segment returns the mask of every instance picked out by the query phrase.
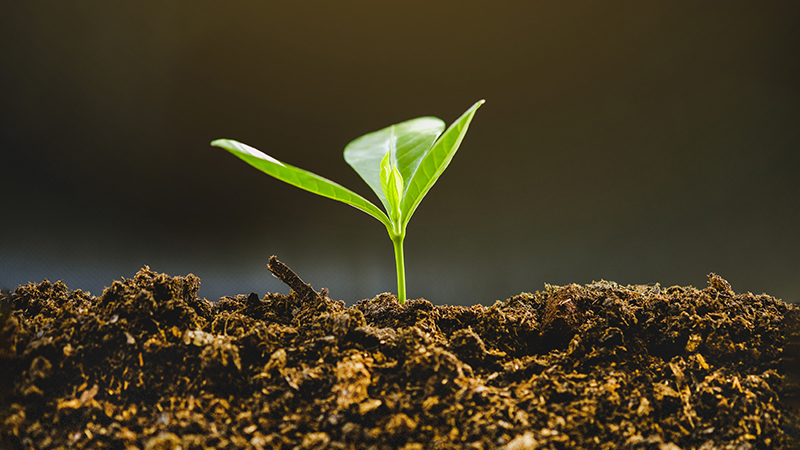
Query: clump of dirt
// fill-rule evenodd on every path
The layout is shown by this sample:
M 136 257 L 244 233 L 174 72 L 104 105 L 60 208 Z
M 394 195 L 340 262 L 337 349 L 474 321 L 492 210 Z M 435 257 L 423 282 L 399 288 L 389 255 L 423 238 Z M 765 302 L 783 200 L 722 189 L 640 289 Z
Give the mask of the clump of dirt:
M 348 307 L 306 284 L 273 256 L 269 269 L 293 289 L 289 295 L 274 294 L 225 297 L 215 304 L 196 296 L 200 281 L 196 276 L 172 277 L 143 269 L 133 278 L 115 282 L 97 298 L 59 283 L 28 284 L 2 296 L 0 312 L 0 447 L 10 449 L 376 449 L 660 449 L 798 449 L 796 420 L 793 406 L 796 390 L 786 375 L 796 362 L 785 353 L 798 354 L 798 308 L 766 295 L 735 294 L 727 282 L 713 273 L 706 288 L 648 285 L 625 286 L 603 281 L 587 285 L 549 286 L 542 292 L 519 295 L 489 307 L 436 306 L 425 300 L 411 300 L 402 305 L 389 293 Z

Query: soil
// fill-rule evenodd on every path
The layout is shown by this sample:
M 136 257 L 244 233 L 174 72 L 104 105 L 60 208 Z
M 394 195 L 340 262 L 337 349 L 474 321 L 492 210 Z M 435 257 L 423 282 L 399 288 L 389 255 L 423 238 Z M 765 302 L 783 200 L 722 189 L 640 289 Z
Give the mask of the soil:
M 54 283 L 27 284 L 1 296 L 0 326 L 0 447 L 7 449 L 407 449 L 703 449 L 798 449 L 796 358 L 799 351 L 798 308 L 767 295 L 735 294 L 727 282 L 713 273 L 706 288 L 650 285 L 623 286 L 605 281 L 584 285 L 551 286 L 532 294 L 524 293 L 491 306 L 435 306 L 425 299 L 411 300 L 402 305 L 389 293 L 348 306 L 313 289 L 273 256 L 268 267 L 291 288 L 291 293 L 228 297 L 215 303 L 196 297 L 200 281 L 196 276 L 174 277 L 142 269 L 133 278 L 115 282 L 98 297 Z

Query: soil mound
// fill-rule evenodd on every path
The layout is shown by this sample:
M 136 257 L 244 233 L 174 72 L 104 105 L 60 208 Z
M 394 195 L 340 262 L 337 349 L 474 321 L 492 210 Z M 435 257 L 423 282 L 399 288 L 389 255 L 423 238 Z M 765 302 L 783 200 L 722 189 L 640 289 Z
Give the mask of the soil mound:
M 387 293 L 348 307 L 306 284 L 273 256 L 269 269 L 292 288 L 290 295 L 271 294 L 227 297 L 214 304 L 196 296 L 200 281 L 196 276 L 172 277 L 143 269 L 133 278 L 115 282 L 97 298 L 59 283 L 28 284 L 2 296 L 0 315 L 0 447 L 10 449 L 359 449 L 661 449 L 798 449 L 796 418 L 792 408 L 795 390 L 785 375 L 795 362 L 786 355 L 797 353 L 798 308 L 769 296 L 734 293 L 727 282 L 713 273 L 706 288 L 650 285 L 622 286 L 605 280 L 587 285 L 549 286 L 542 292 L 519 295 L 488 307 L 436 306 L 425 300 L 411 300 L 402 305 Z

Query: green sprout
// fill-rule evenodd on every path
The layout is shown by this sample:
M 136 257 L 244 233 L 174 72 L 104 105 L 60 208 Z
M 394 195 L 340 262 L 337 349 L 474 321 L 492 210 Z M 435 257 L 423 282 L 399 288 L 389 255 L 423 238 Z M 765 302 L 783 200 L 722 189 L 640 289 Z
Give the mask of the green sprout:
M 353 168 L 378 196 L 385 209 L 386 213 L 358 194 L 334 182 L 313 173 L 284 163 L 249 146 L 233 140 L 221 139 L 214 141 L 210 144 L 227 150 L 259 170 L 282 181 L 310 192 L 348 204 L 372 216 L 384 224 L 394 245 L 397 274 L 399 304 L 403 304 L 406 300 L 403 243 L 408 222 L 424 197 L 447 167 L 458 149 L 476 111 L 485 101 L 481 100 L 474 104 L 446 130 L 444 122 L 436 117 L 422 117 L 406 121 L 365 135 L 349 143 L 344 150 L 344 159 Z

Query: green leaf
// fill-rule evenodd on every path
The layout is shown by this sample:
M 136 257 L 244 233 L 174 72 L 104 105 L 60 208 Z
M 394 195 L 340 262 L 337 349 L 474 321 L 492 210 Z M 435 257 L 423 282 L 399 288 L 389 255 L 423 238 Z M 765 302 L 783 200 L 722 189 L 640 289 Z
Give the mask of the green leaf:
M 403 185 L 403 179 L 396 165 L 391 164 L 391 151 L 388 151 L 381 162 L 381 171 L 380 175 L 381 187 L 388 204 L 387 212 L 393 224 L 399 223 L 401 215 L 400 208 L 402 199 Z
M 434 117 L 421 117 L 397 124 L 365 135 L 349 143 L 344 150 L 344 157 L 347 163 L 355 170 L 377 195 L 387 211 L 391 210 L 381 184 L 380 175 L 382 166 L 381 161 L 389 153 L 391 165 L 397 167 L 403 179 L 408 180 L 416 170 L 422 158 L 445 128 L 444 122 Z
M 212 142 L 211 145 L 225 149 L 261 171 L 289 184 L 316 194 L 342 202 L 354 207 L 374 217 L 390 229 L 391 223 L 385 213 L 366 199 L 346 188 L 332 181 L 308 171 L 286 164 L 252 147 L 234 140 L 219 139 Z
M 447 167 L 458 149 L 476 111 L 485 101 L 481 99 L 471 107 L 446 130 L 430 149 L 420 156 L 420 162 L 410 177 L 403 175 L 406 182 L 406 189 L 401 207 L 404 228 L 422 200 Z

